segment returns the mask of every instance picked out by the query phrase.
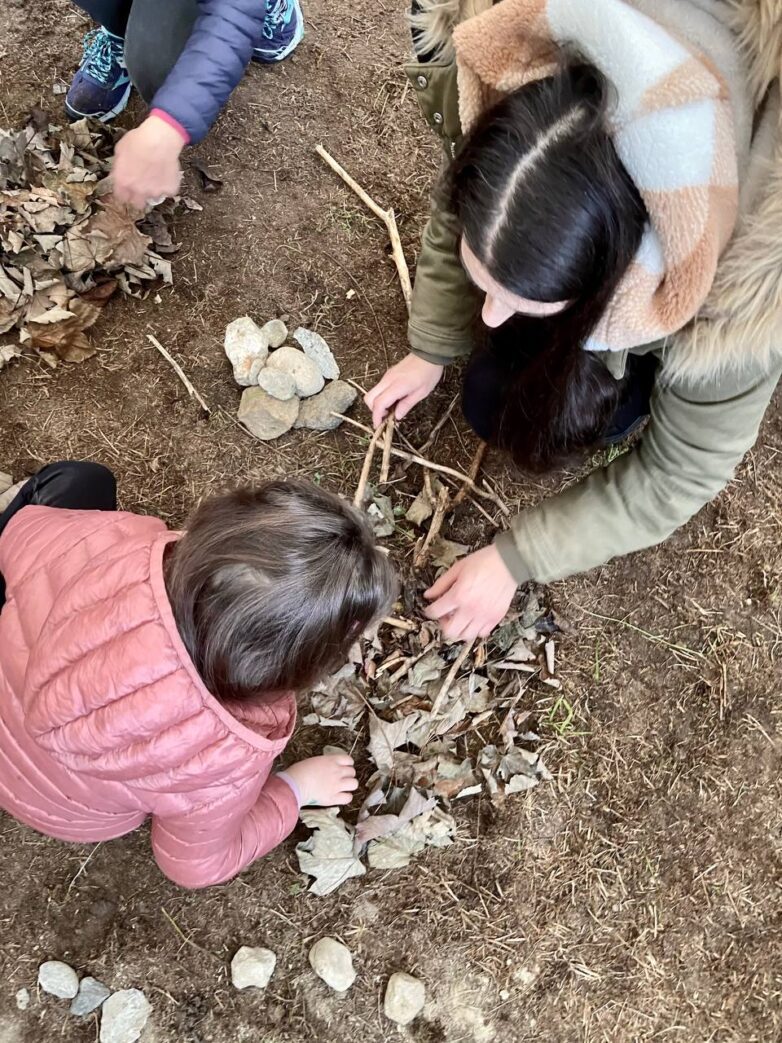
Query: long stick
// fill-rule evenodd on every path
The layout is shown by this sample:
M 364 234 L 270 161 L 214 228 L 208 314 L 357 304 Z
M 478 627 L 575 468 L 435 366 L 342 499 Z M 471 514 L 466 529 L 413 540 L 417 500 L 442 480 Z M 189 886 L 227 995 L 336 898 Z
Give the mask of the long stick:
M 396 266 L 406 306 L 410 310 L 412 298 L 412 285 L 408 267 L 404 254 L 393 209 L 384 210 L 321 145 L 316 145 L 316 152 L 327 164 L 361 200 L 386 226 L 392 247 L 392 256 Z
M 172 367 L 191 397 L 195 398 L 206 413 L 210 415 L 211 411 L 204 399 L 195 388 L 186 375 L 178 363 L 153 335 L 148 334 L 147 338 Z
M 392 412 L 388 417 L 386 422 L 384 443 L 379 482 L 382 485 L 387 483 L 389 479 L 391 453 L 395 428 L 395 420 Z
M 479 472 L 488 447 L 486 442 L 482 440 L 471 463 L 468 474 L 472 481 L 475 481 Z M 468 490 L 468 485 L 463 485 L 456 495 L 453 502 L 453 508 L 458 507 L 464 500 L 467 496 Z
M 494 502 L 504 515 L 510 516 L 511 512 L 509 508 L 500 497 L 490 490 L 481 488 L 467 475 L 455 469 L 441 465 L 412 453 L 392 447 L 391 455 L 434 471 L 448 475 L 467 485 L 475 496 Z M 333 412 L 332 415 L 370 435 L 374 434 L 371 428 L 341 413 Z
M 370 473 L 377 444 L 385 429 L 385 424 L 381 424 L 374 432 L 371 432 L 371 437 L 362 468 L 358 485 L 355 493 L 353 502 L 355 507 L 362 507 Z
M 431 719 L 435 718 L 445 698 L 453 684 L 457 676 L 460 669 L 470 653 L 475 643 L 475 638 L 469 642 L 465 642 L 457 658 L 454 662 L 434 702 L 431 712 Z

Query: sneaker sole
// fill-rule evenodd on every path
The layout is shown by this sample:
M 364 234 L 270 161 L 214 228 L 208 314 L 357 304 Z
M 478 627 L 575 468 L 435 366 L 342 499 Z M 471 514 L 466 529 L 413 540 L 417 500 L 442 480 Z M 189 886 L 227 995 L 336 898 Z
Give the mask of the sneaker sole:
M 253 60 L 262 64 L 273 64 L 282 61 L 286 58 L 297 48 L 304 38 L 305 33 L 303 15 L 298 1 L 295 5 L 298 17 L 298 26 L 293 38 L 283 52 L 272 55 L 268 52 L 264 52 L 261 48 L 255 48 L 253 52 Z
M 122 113 L 127 106 L 132 92 L 133 86 L 128 82 L 124 95 L 113 109 L 103 114 L 89 113 L 82 113 L 70 106 L 66 100 L 65 105 L 65 109 L 68 116 L 71 120 L 77 120 L 85 118 L 92 118 L 104 123 L 112 120 Z

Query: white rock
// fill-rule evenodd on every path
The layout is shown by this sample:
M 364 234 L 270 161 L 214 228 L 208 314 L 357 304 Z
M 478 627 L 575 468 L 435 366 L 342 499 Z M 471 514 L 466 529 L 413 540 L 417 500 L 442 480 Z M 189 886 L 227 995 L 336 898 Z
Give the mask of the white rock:
M 281 370 L 290 374 L 295 380 L 297 394 L 301 397 L 308 397 L 318 393 L 324 386 L 324 378 L 317 364 L 297 349 L 290 346 L 283 346 L 271 354 L 266 364 L 267 368 Z
M 331 988 L 338 992 L 345 992 L 352 986 L 356 978 L 356 972 L 353 967 L 352 954 L 347 947 L 332 937 L 324 937 L 314 944 L 309 953 L 309 961 L 316 974 Z
M 12 476 L 6 472 L 0 471 L 0 494 L 4 493 L 10 488 L 13 483 Z
M 92 977 L 88 976 L 81 980 L 78 993 L 72 1002 L 70 1008 L 70 1013 L 75 1016 L 84 1017 L 99 1008 L 111 996 L 111 990 L 101 982 Z
M 294 339 L 299 343 L 305 354 L 317 364 L 323 376 L 329 380 L 338 379 L 340 375 L 340 369 L 332 352 L 325 340 L 318 334 L 300 326 L 293 334 Z
M 347 383 L 340 380 L 335 380 L 327 385 L 320 393 L 302 402 L 295 427 L 326 431 L 336 429 L 343 422 L 334 413 L 344 414 L 354 403 L 358 394 L 357 390 Z
M 268 985 L 276 965 L 276 956 L 270 949 L 243 946 L 237 951 L 231 963 L 231 975 L 234 986 L 241 990 L 249 987 L 264 988 Z
M 16 1005 L 19 1010 L 22 1011 L 26 1010 L 29 1006 L 31 997 L 28 988 L 22 988 L 17 991 L 15 997 Z
M 232 321 L 226 328 L 224 345 L 226 354 L 233 367 L 234 378 L 240 386 L 251 386 L 250 374 L 254 364 L 260 360 L 262 366 L 269 353 L 268 337 L 250 317 L 246 316 Z
M 251 387 L 243 392 L 238 415 L 239 420 L 253 435 L 262 440 L 270 440 L 280 436 L 292 428 L 299 414 L 299 401 L 297 397 L 284 401 L 273 397 L 260 387 Z
M 278 348 L 284 344 L 288 337 L 288 328 L 282 320 L 276 319 L 268 322 L 262 327 L 262 332 L 266 335 L 268 342 L 270 348 L 274 349 Z
M 399 1025 L 406 1025 L 413 1021 L 422 1011 L 426 1000 L 425 986 L 422 982 L 406 972 L 397 972 L 391 975 L 386 989 L 384 1001 L 384 1010 L 387 1017 Z
M 271 369 L 267 367 L 261 370 L 257 377 L 257 385 L 273 397 L 283 401 L 293 398 L 296 393 L 296 383 L 292 375 L 280 369 Z
M 152 1009 L 143 992 L 137 989 L 129 989 L 116 992 L 107 999 L 103 1005 L 101 1014 L 100 1043 L 133 1043 L 140 1038 Z
M 73 999 L 77 994 L 79 986 L 79 980 L 76 971 L 68 965 L 59 961 L 47 961 L 40 965 L 38 975 L 38 982 L 42 990 L 61 999 Z

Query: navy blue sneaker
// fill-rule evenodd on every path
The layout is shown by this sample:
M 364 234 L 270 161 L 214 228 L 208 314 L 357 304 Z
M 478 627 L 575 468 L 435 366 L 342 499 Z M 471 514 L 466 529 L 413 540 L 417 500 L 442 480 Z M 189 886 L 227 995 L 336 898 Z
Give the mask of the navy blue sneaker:
M 88 33 L 84 39 L 83 58 L 65 98 L 65 105 L 68 116 L 75 120 L 90 116 L 103 122 L 111 120 L 124 110 L 131 94 L 132 86 L 124 61 L 124 40 L 101 27 Z
M 253 53 L 253 59 L 265 63 L 273 63 L 281 61 L 290 55 L 304 37 L 304 21 L 299 0 L 268 0 L 267 12 L 263 29 L 263 40 Z

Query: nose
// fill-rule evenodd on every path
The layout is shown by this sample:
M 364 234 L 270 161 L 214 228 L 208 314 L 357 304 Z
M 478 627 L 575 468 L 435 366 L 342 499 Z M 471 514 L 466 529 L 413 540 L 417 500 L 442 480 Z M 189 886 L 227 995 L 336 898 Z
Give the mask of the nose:
M 482 309 L 482 319 L 485 325 L 490 328 L 496 328 L 500 326 L 515 314 L 514 309 L 491 295 L 487 294 Z

